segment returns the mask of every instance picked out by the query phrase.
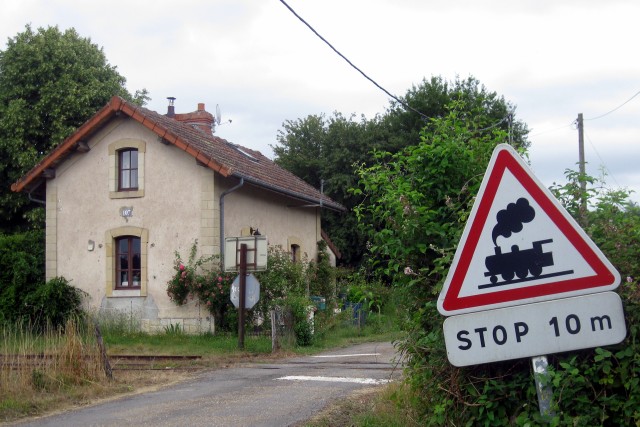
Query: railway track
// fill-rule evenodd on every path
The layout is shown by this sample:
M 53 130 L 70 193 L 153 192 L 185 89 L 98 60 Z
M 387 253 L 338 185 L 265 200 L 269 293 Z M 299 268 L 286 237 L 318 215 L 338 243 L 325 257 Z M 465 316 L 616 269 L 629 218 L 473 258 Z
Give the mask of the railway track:
M 194 370 L 199 368 L 192 365 L 192 363 L 201 359 L 201 356 L 179 355 L 155 355 L 151 356 L 145 355 L 109 355 L 108 358 L 112 370 L 167 370 L 171 369 L 178 370 Z M 56 356 L 52 355 L 36 354 L 10 355 L 4 355 L 0 354 L 0 369 L 31 369 L 35 367 L 48 365 L 55 362 Z

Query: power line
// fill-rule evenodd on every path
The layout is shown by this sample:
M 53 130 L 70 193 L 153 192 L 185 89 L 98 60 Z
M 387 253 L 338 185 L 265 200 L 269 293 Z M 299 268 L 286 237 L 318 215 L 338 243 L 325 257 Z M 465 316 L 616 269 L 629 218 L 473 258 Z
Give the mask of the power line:
M 605 172 L 612 178 L 615 183 L 617 187 L 621 187 L 621 186 L 617 181 L 615 177 L 598 151 L 595 146 L 588 134 L 587 138 L 593 150 L 596 154 L 599 159 L 600 159 L 601 165 L 604 169 Z
M 352 67 L 368 80 L 390 97 L 407 109 L 416 113 L 426 120 L 431 118 L 406 103 L 402 100 L 392 94 L 370 77 L 354 64 L 321 35 L 306 21 L 287 4 L 284 0 L 279 1 L 295 16 L 315 34 L 319 38 Z M 509 112 L 507 115 L 494 124 L 482 129 L 476 130 L 476 132 L 486 131 L 495 127 L 507 120 L 512 120 L 513 112 Z
M 616 111 L 621 108 L 632 100 L 637 96 L 640 95 L 640 90 L 633 95 L 633 96 L 623 103 L 622 104 L 606 113 L 596 117 L 592 118 L 584 119 L 585 120 L 594 120 L 599 119 L 608 115 Z
M 319 38 L 352 67 L 368 80 L 390 97 L 406 108 L 418 114 L 425 119 L 429 120 L 431 118 L 410 106 L 400 99 L 392 94 L 356 66 L 321 35 L 307 22 L 290 7 L 284 0 L 279 1 L 295 16 L 304 24 Z

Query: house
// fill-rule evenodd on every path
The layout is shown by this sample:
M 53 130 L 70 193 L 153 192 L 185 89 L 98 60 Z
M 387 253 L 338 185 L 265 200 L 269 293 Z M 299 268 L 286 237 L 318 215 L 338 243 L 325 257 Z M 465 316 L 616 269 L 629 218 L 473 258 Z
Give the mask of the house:
M 195 302 L 178 307 L 167 297 L 167 283 L 174 273 L 175 253 L 180 253 L 185 260 L 196 240 L 200 256 L 218 255 L 226 237 L 247 236 L 257 230 L 268 239 L 268 244 L 289 251 L 293 259 L 316 259 L 317 242 L 323 238 L 320 221 L 320 209 L 345 210 L 342 206 L 256 151 L 234 144 L 213 135 L 214 117 L 199 103 L 196 112 L 176 115 L 171 97 L 166 116 L 126 101 L 118 96 L 114 98 L 11 187 L 14 192 L 26 191 L 32 199 L 46 203 L 46 278 L 63 276 L 89 294 L 88 308 L 105 313 L 122 312 L 140 319 L 145 330 L 159 331 L 169 324 L 182 324 L 186 330 L 199 331 L 212 328 L 206 311 Z

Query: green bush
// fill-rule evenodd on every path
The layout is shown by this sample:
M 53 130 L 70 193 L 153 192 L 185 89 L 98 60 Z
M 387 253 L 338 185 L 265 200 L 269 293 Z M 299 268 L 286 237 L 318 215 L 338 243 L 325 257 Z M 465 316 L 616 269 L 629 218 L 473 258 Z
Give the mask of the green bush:
M 393 282 L 402 297 L 398 309 L 405 331 L 405 337 L 397 343 L 406 358 L 406 379 L 419 398 L 416 407 L 420 412 L 422 425 L 540 425 L 548 422 L 552 425 L 640 425 L 640 343 L 638 339 L 640 316 L 638 279 L 640 275 L 640 208 L 628 201 L 628 193 L 621 191 L 588 190 L 590 210 L 580 212 L 581 182 L 596 183 L 592 179 L 569 173 L 569 185 L 554 188 L 561 201 L 620 272 L 625 282 L 618 290 L 622 297 L 629 332 L 626 340 L 619 345 L 549 356 L 554 417 L 547 421 L 540 416 L 530 360 L 526 359 L 459 368 L 453 367 L 447 359 L 442 328 L 443 317 L 437 312 L 436 301 L 450 265 L 494 145 L 507 139 L 500 131 L 480 132 L 471 128 L 474 116 L 465 117 L 454 105 L 448 116 L 432 120 L 423 133 L 421 143 L 394 156 L 379 152 L 376 165 L 359 169 L 360 187 L 353 191 L 369 198 L 370 204 L 359 209 L 358 217 L 374 221 L 361 223 L 369 232 L 370 270 Z M 366 287 L 354 290 L 366 293 Z
M 79 318 L 83 316 L 83 311 L 82 306 L 83 300 L 87 294 L 83 291 L 70 285 L 70 283 L 63 277 L 57 277 L 50 280 L 25 297 L 24 301 L 25 305 L 28 309 L 28 314 L 31 325 L 40 327 L 51 326 L 55 328 L 64 326 L 68 320 Z
M 285 298 L 284 302 L 284 306 L 290 308 L 293 320 L 293 327 L 296 339 L 296 344 L 299 346 L 309 346 L 313 344 L 314 336 L 313 324 L 309 319 L 309 314 L 313 305 L 311 300 L 308 297 L 291 295 Z
M 231 285 L 235 276 L 224 272 L 216 257 L 204 257 L 196 258 L 197 250 L 197 244 L 193 243 L 187 263 L 184 263 L 179 253 L 175 251 L 174 274 L 167 284 L 167 293 L 171 300 L 178 305 L 183 305 L 191 298 L 196 298 L 215 319 L 216 328 L 220 330 L 229 330 L 232 325 L 227 315 L 232 309 L 230 298 Z
M 4 321 L 13 322 L 28 316 L 32 308 L 25 306 L 25 299 L 40 286 L 44 283 L 45 271 L 45 249 L 44 230 L 34 230 L 27 232 L 9 235 L 0 235 L 0 322 Z
M 315 262 L 309 263 L 307 274 L 309 278 L 309 283 L 310 295 L 324 297 L 328 306 L 332 306 L 336 296 L 336 269 L 330 265 L 329 255 L 327 253 L 327 243 L 323 240 L 317 241 L 318 258 Z

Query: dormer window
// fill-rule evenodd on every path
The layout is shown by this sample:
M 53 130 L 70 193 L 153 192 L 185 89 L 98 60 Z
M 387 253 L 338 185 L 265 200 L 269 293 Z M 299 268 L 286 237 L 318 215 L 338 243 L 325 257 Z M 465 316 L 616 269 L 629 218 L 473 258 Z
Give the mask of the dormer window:
M 124 149 L 118 151 L 118 170 L 119 174 L 118 183 L 118 191 L 127 191 L 138 190 L 138 149 Z

